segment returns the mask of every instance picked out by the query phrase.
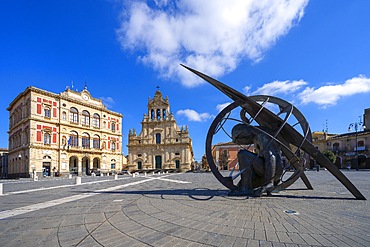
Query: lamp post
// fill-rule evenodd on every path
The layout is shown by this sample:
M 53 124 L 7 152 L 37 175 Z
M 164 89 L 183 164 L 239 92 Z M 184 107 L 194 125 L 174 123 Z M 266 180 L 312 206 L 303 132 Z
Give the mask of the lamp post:
M 349 133 L 352 129 L 353 127 L 355 131 L 355 137 L 356 145 L 355 149 L 356 163 L 356 171 L 360 170 L 359 169 L 358 151 L 358 140 L 357 142 L 358 132 L 359 128 L 363 128 L 366 126 L 363 126 L 363 122 L 361 121 L 361 117 L 359 117 L 359 121 L 357 122 L 351 123 L 348 128 Z

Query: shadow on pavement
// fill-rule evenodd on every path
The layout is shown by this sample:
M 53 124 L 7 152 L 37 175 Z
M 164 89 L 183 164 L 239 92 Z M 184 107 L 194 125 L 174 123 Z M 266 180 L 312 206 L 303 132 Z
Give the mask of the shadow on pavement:
M 215 197 L 222 197 L 226 199 L 234 200 L 238 200 L 255 199 L 259 197 L 237 196 L 228 196 L 229 190 L 213 190 L 206 188 L 196 188 L 194 189 L 156 190 L 148 190 L 126 191 L 128 190 L 120 191 L 107 191 L 103 192 L 91 191 L 87 193 L 113 194 L 141 195 L 149 196 L 147 195 L 160 195 L 162 199 L 165 199 L 164 196 L 169 195 L 183 196 L 187 196 L 193 200 L 197 200 L 204 201 L 213 199 Z M 355 198 L 343 197 L 336 197 L 328 196 L 330 197 L 320 196 L 316 196 L 294 195 L 282 195 L 277 193 L 273 193 L 269 198 L 285 198 L 298 199 L 302 199 L 325 200 L 356 200 Z M 291 189 L 291 191 L 296 190 L 300 190 L 300 189 Z M 262 197 L 268 197 L 263 195 Z M 304 190 L 308 189 L 301 189 Z

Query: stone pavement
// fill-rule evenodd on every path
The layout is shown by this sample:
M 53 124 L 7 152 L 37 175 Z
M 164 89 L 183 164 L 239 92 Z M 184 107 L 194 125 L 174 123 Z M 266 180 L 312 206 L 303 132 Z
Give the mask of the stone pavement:
M 74 185 L 73 179 L 55 179 L 40 181 L 3 181 L 4 195 L 0 196 L 0 246 L 173 246 L 370 246 L 370 206 L 368 201 L 356 200 L 328 171 L 306 171 L 307 176 L 315 190 L 306 190 L 303 183 L 299 181 L 287 190 L 279 193 L 274 193 L 272 197 L 251 198 L 226 196 L 228 191 L 209 173 L 168 174 L 134 177 L 124 175 L 115 180 L 111 177 L 83 177 L 81 185 Z M 370 199 L 370 171 L 344 171 L 345 175 L 354 183 L 364 196 Z

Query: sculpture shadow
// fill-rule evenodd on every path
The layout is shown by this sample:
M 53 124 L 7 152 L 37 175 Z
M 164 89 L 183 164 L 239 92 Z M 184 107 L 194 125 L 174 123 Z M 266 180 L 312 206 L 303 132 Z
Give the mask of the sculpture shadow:
M 88 193 L 111 194 L 141 195 L 147 196 L 156 195 L 160 195 L 162 199 L 166 199 L 165 196 L 186 196 L 194 200 L 201 201 L 205 201 L 210 200 L 216 198 L 223 198 L 231 200 L 237 200 L 256 199 L 260 197 L 238 196 L 228 196 L 229 190 L 214 190 L 206 188 L 196 188 L 194 189 L 184 189 L 162 190 L 129 190 L 105 191 L 101 192 L 97 191 L 88 191 Z M 356 200 L 355 198 L 341 197 L 335 197 L 331 196 L 327 197 L 323 196 L 316 196 L 294 195 L 284 195 L 277 193 L 273 193 L 272 196 L 267 196 L 270 198 L 283 198 L 315 200 Z M 285 191 L 304 190 L 308 190 L 306 189 L 288 189 Z M 267 197 L 265 194 L 261 197 Z

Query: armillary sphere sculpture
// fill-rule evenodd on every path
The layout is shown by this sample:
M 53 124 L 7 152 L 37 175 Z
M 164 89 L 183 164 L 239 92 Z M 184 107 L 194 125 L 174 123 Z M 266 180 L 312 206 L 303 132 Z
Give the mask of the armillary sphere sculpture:
M 269 195 L 271 192 L 280 191 L 287 188 L 300 178 L 308 189 L 313 189 L 304 172 L 304 165 L 308 156 L 324 167 L 334 176 L 353 194 L 356 199 L 367 200 L 361 193 L 341 171 L 316 148 L 312 144 L 311 130 L 308 123 L 302 113 L 290 103 L 280 98 L 265 95 L 247 96 L 220 82 L 198 71 L 181 64 L 184 67 L 200 77 L 221 91 L 233 101 L 216 116 L 209 129 L 206 141 L 206 157 L 211 170 L 218 181 L 231 190 L 230 195 L 250 195 L 259 196 L 265 192 Z M 219 170 L 212 153 L 212 143 L 221 129 L 234 143 L 240 146 L 238 154 L 238 162 L 228 176 L 223 176 Z M 258 155 L 248 151 L 252 143 L 254 148 L 260 149 Z M 232 135 L 228 134 L 230 125 L 228 119 L 238 123 L 232 126 Z M 287 179 L 284 179 L 284 175 L 287 170 L 292 171 Z M 278 110 L 277 115 L 272 111 L 273 107 Z M 235 117 L 235 110 L 239 112 L 239 118 Z M 282 157 L 287 161 L 285 166 Z M 235 170 L 238 165 L 239 169 Z

